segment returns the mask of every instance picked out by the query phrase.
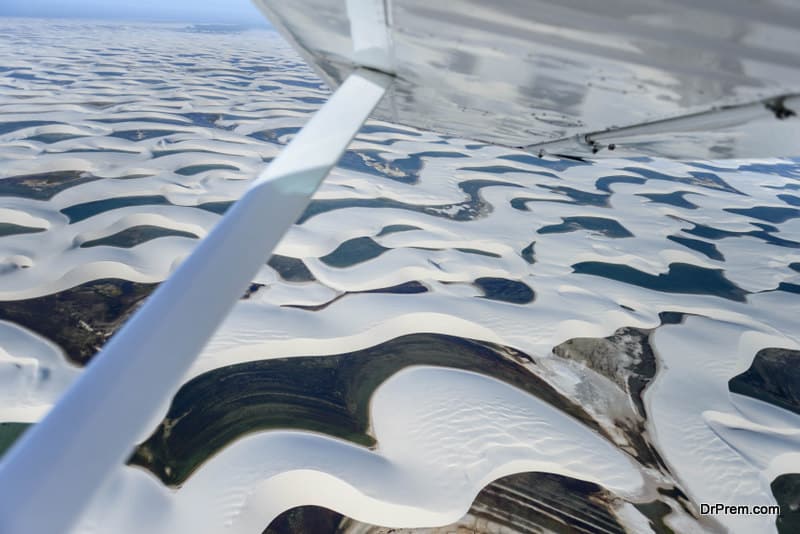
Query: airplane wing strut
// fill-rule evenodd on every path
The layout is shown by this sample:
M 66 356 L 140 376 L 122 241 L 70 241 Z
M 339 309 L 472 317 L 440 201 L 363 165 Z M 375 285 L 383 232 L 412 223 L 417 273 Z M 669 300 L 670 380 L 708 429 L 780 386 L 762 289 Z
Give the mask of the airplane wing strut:
M 311 197 L 389 87 L 393 77 L 367 69 L 356 69 L 234 205 L 205 239 L 108 343 L 44 419 L 27 431 L 0 463 L 0 533 L 21 534 L 67 532 L 109 475 L 126 461 L 137 441 L 142 439 L 178 389 L 187 370 L 284 235 L 305 209 Z

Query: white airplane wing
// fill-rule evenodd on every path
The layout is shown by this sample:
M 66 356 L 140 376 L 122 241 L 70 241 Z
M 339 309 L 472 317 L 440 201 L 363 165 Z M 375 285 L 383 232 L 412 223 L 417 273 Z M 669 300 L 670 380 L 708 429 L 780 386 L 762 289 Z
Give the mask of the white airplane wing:
M 317 188 L 377 104 L 374 116 L 407 125 L 539 153 L 600 154 L 614 152 L 690 157 L 734 157 L 796 153 L 800 130 L 796 112 L 800 90 L 800 6 L 791 0 L 707 0 L 701 3 L 688 0 L 501 0 L 490 2 L 474 0 L 254 0 L 336 93 L 192 254 L 106 346 L 45 419 L 24 434 L 0 465 L 0 533 L 66 532 L 110 472 L 122 463 L 153 417 L 178 389 L 181 377 Z
M 680 158 L 772 156 L 794 154 L 800 135 L 800 97 L 800 3 L 789 0 L 713 0 L 700 2 L 688 0 L 450 0 L 442 3 L 428 0 L 254 0 L 276 28 L 286 37 L 331 87 L 336 88 L 356 66 L 368 66 L 394 75 L 394 84 L 374 115 L 382 119 L 442 133 L 531 151 L 580 155 L 653 155 Z

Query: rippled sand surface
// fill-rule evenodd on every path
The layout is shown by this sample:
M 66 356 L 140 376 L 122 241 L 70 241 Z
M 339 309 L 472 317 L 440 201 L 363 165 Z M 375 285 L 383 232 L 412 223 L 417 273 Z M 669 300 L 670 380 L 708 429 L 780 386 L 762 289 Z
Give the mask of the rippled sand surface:
M 799 525 L 800 473 L 800 160 L 674 162 L 647 158 L 588 161 L 547 158 L 370 121 L 188 374 L 181 390 L 92 505 L 75 532 L 379 532 L 378 526 L 434 532 L 645 531 L 681 531 L 791 532 Z M 279 37 L 270 31 L 211 26 L 118 24 L 0 18 L 0 450 L 42 416 L 118 326 L 177 265 L 328 96 L 328 91 Z M 699 516 L 699 504 L 782 504 L 783 516 Z

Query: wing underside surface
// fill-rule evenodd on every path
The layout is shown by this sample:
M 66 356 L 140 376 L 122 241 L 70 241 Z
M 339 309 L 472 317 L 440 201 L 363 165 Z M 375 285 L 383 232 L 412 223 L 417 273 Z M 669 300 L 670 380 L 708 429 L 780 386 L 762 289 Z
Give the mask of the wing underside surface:
M 541 153 L 579 155 L 647 155 L 686 158 L 762 157 L 795 154 L 800 125 L 796 112 L 800 88 L 800 8 L 796 3 L 774 0 L 756 3 L 743 1 L 694 3 L 687 0 L 612 1 L 566 0 L 524 0 L 431 2 L 420 0 L 255 0 L 257 5 L 333 89 L 357 66 L 371 67 L 395 75 L 393 87 L 374 115 L 378 118 L 454 136 Z

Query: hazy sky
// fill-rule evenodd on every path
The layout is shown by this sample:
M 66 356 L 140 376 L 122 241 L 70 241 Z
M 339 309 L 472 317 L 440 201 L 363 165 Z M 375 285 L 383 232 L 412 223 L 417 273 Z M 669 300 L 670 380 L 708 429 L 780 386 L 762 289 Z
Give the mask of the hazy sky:
M 195 22 L 207 22 L 257 24 L 266 24 L 265 19 L 249 0 L 0 0 L 0 16 L 53 17 L 110 18 L 144 20 L 161 20 Z

